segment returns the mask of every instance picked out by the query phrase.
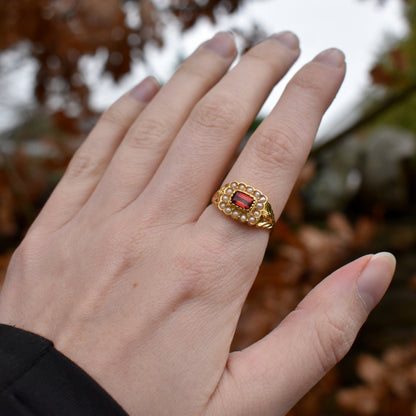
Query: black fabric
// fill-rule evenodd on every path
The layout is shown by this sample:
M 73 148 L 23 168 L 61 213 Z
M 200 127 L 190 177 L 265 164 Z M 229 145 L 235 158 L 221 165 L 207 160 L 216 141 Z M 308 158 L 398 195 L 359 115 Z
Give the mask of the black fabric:
M 13 327 L 0 324 L 0 416 L 7 416 L 102 416 L 126 416 L 127 414 L 92 378 L 74 363 L 54 348 L 52 342 L 38 335 Z

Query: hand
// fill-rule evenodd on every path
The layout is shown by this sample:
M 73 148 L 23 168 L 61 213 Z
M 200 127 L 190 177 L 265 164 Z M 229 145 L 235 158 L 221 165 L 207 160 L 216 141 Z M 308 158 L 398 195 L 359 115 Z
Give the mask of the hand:
M 266 247 L 269 232 L 233 221 L 208 202 L 224 181 L 239 180 L 257 187 L 267 195 L 277 218 L 281 213 L 298 174 L 307 157 L 323 113 L 333 99 L 345 75 L 344 55 L 333 48 L 320 54 L 293 77 L 275 108 L 257 129 L 227 174 L 228 166 L 240 142 L 273 87 L 291 66 L 299 55 L 298 40 L 288 32 L 275 35 L 251 49 L 231 71 L 227 72 L 236 54 L 232 35 L 222 32 L 196 50 L 162 89 L 149 77 L 113 105 L 103 116 L 72 160 L 64 176 L 13 257 L 0 299 L 0 321 L 40 334 L 54 342 L 56 348 L 68 356 L 100 383 L 131 415 L 283 415 L 347 352 L 364 320 L 386 290 L 394 270 L 394 257 L 385 253 L 361 258 L 337 271 L 319 284 L 271 334 L 245 350 L 230 353 L 229 349 L 244 300 L 254 280 Z

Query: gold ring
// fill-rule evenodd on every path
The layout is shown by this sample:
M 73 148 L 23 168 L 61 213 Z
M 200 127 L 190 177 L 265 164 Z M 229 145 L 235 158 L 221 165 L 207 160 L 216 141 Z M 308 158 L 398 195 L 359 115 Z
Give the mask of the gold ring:
M 221 212 L 242 223 L 261 228 L 272 230 L 275 224 L 274 214 L 267 197 L 259 190 L 242 182 L 233 181 L 223 186 L 216 192 L 212 198 L 212 202 Z

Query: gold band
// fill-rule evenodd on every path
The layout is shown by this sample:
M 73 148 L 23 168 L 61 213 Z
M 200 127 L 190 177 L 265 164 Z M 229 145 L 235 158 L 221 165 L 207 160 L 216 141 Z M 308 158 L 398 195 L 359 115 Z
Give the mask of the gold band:
M 212 198 L 212 202 L 221 212 L 242 223 L 261 228 L 272 230 L 275 224 L 274 213 L 266 195 L 251 186 L 241 182 L 233 181 L 223 186 L 216 192 Z

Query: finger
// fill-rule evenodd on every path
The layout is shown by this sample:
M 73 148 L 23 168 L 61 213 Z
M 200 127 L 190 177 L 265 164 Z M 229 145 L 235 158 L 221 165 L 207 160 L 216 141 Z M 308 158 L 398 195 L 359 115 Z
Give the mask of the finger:
M 268 198 L 274 211 L 275 217 L 279 217 L 310 150 L 322 117 L 327 108 L 334 98 L 342 82 L 345 72 L 344 54 L 337 50 L 331 49 L 322 53 L 299 71 L 289 83 L 279 101 L 271 113 L 261 124 L 252 136 L 226 178 L 225 182 L 240 181 L 248 184 L 264 193 Z M 257 259 L 260 263 L 267 243 L 268 233 L 232 220 L 222 213 L 215 206 L 211 205 L 203 213 L 197 223 L 201 233 L 208 233 L 216 235 L 218 239 L 224 239 L 230 250 L 238 247 L 242 259 L 241 268 Z M 242 273 L 242 279 L 247 279 L 246 275 Z M 240 242 L 251 242 L 244 245 Z M 235 284 L 241 284 L 240 280 Z
M 183 215 L 185 220 L 196 219 L 207 202 L 206 194 L 211 192 L 221 179 L 230 160 L 241 140 L 275 84 L 283 77 L 299 55 L 299 46 L 297 38 L 288 31 L 272 36 L 254 47 L 244 55 L 239 64 L 224 77 L 196 106 L 172 145 L 166 157 L 146 191 L 156 200 L 160 194 L 161 204 L 165 206 L 167 197 L 171 215 Z M 173 195 L 177 195 L 178 203 L 171 204 Z M 182 197 L 189 194 L 191 198 Z M 194 207 L 198 207 L 197 213 Z
M 41 223 L 48 227 L 55 228 L 59 227 L 67 222 L 76 214 L 89 198 L 103 175 L 114 153 L 131 125 L 155 95 L 159 88 L 155 79 L 148 77 L 140 83 L 128 93 L 124 95 L 104 112 L 95 127 L 73 157 L 63 177 L 54 191 L 34 224 L 36 226 Z
M 171 143 L 196 103 L 224 74 L 228 69 L 235 57 L 236 51 L 234 40 L 230 33 L 219 33 L 209 41 L 205 43 L 190 57 L 181 65 L 175 74 L 131 127 L 117 152 L 96 192 L 96 205 L 105 206 L 108 211 L 118 211 L 136 198 L 153 175 L 159 165 Z
M 345 58 L 342 52 L 335 49 L 330 49 L 320 54 L 297 73 L 291 81 L 274 109 L 254 133 L 227 177 L 226 181 L 238 180 L 250 184 L 256 185 L 268 195 L 276 215 L 279 216 L 290 194 L 297 177 L 307 158 L 323 116 L 328 107 L 334 99 L 339 89 L 345 74 Z
M 360 328 L 365 321 L 369 313 L 380 300 L 391 281 L 395 267 L 395 258 L 389 253 L 380 253 L 373 256 L 366 256 L 338 270 L 314 288 L 292 313 L 270 334 L 255 344 L 240 352 L 230 354 L 226 372 L 218 388 L 218 395 L 229 400 L 230 415 L 283 415 L 331 368 L 348 352 Z M 214 396 L 213 401 L 214 409 L 218 404 Z

